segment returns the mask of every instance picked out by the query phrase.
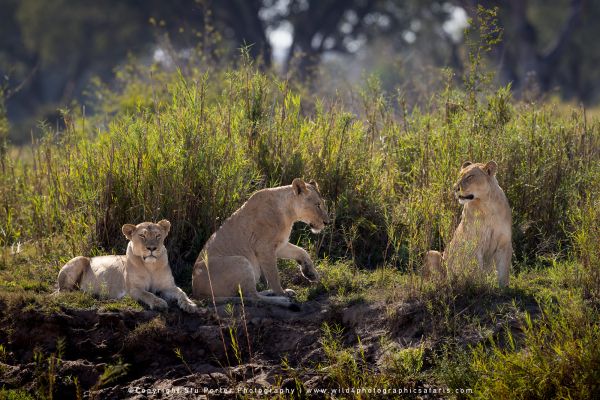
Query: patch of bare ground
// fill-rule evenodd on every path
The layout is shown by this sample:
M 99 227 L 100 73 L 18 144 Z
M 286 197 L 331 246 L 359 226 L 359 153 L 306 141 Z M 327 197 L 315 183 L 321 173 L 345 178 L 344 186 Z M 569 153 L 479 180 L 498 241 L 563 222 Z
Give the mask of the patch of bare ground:
M 75 309 L 63 307 L 51 312 L 34 306 L 15 303 L 0 305 L 0 343 L 5 349 L 5 358 L 0 366 L 0 387 L 23 389 L 30 392 L 49 389 L 65 398 L 75 398 L 79 393 L 86 397 L 106 399 L 167 397 L 177 399 L 211 392 L 211 398 L 229 398 L 242 388 L 295 388 L 298 380 L 302 382 L 304 389 L 333 386 L 326 373 L 320 372 L 317 366 L 326 360 L 321 340 L 324 323 L 340 326 L 342 346 L 360 348 L 366 362 L 378 368 L 384 368 L 390 347 L 411 347 L 424 345 L 430 351 L 443 341 L 436 333 L 435 319 L 422 303 L 386 304 L 382 302 L 369 303 L 339 304 L 324 295 L 290 309 L 272 306 L 220 306 L 216 309 L 210 304 L 194 315 L 186 314 L 173 307 L 166 313 L 127 310 L 104 312 L 94 309 Z M 464 341 L 471 343 L 479 341 L 480 336 L 466 329 Z M 500 331 L 506 320 L 490 324 L 489 329 Z

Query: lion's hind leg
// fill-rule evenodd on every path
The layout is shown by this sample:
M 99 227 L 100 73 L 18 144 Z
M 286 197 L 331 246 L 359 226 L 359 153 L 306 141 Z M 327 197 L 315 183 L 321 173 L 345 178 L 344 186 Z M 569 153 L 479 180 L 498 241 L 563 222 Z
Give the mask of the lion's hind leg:
M 79 290 L 84 273 L 91 271 L 90 258 L 79 256 L 72 259 L 63 266 L 60 271 L 58 277 L 58 292 L 67 291 Z
M 436 277 L 445 277 L 446 271 L 442 261 L 444 261 L 442 253 L 438 251 L 431 250 L 426 253 L 424 260 L 422 271 L 423 278 L 428 279 Z
M 254 274 L 253 268 L 249 260 L 242 256 L 229 256 L 225 257 L 214 257 L 199 261 L 195 264 L 192 277 L 193 291 L 193 298 L 227 297 L 239 295 L 240 289 L 244 296 L 253 297 L 256 292 L 256 278 Z
M 209 258 L 207 269 L 205 260 L 201 260 L 194 266 L 193 277 L 193 298 L 207 299 L 216 303 L 230 302 L 239 304 L 243 301 L 245 305 L 255 305 L 259 303 L 270 304 L 287 307 L 292 304 L 291 300 L 284 296 L 271 296 L 261 295 L 256 288 L 256 279 L 253 268 L 249 260 L 242 256 L 230 256 L 226 257 L 217 257 Z M 242 298 L 238 297 L 241 293 Z

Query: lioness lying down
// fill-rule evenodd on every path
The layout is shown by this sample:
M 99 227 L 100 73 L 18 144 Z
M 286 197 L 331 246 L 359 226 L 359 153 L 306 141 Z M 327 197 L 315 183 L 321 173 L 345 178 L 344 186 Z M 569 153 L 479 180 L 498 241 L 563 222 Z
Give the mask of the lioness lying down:
M 495 176 L 498 166 L 493 160 L 485 164 L 466 161 L 461 167 L 459 180 L 454 188 L 456 198 L 463 207 L 461 221 L 443 255 L 436 251 L 429 251 L 426 256 L 424 266 L 425 274 L 445 272 L 442 263 L 446 261 L 448 270 L 453 271 L 455 266 L 466 265 L 470 260 L 475 259 L 479 268 L 484 270 L 491 269 L 495 266 L 499 287 L 506 287 L 509 283 L 509 275 L 512 253 L 511 210 L 508 201 Z
M 93 294 L 111 298 L 121 298 L 127 293 L 134 299 L 144 303 L 152 309 L 168 309 L 167 302 L 153 294 L 158 292 L 163 298 L 177 300 L 179 307 L 185 311 L 191 313 L 197 310 L 196 306 L 181 289 L 176 286 L 168 262 L 167 251 L 164 245 L 164 240 L 170 229 L 171 223 L 166 220 L 162 220 L 157 223 L 144 222 L 137 225 L 127 224 L 123 225 L 122 232 L 129 240 L 126 255 L 102 256 L 89 258 L 80 256 L 72 259 L 63 266 L 58 275 L 58 288 L 59 292 L 79 289 Z
M 319 276 L 308 253 L 303 249 L 288 242 L 294 222 L 299 221 L 309 224 L 314 234 L 320 232 L 329 221 L 326 207 L 315 182 L 306 183 L 297 177 L 290 185 L 260 190 L 254 193 L 241 208 L 234 212 L 212 236 L 205 245 L 195 264 L 192 277 L 193 298 L 215 298 L 219 300 L 229 300 L 238 295 L 239 287 L 246 299 L 281 305 L 291 305 L 290 299 L 283 295 L 293 295 L 293 291 L 282 288 L 277 268 L 277 258 L 294 259 L 300 264 L 302 274 L 311 281 L 316 281 Z M 270 297 L 258 292 L 256 286 L 262 274 L 264 275 L 274 297 Z

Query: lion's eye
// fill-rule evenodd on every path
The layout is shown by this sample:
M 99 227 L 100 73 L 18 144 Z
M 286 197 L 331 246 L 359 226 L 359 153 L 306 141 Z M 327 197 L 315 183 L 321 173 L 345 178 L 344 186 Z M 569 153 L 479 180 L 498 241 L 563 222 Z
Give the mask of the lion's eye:
M 156 235 L 156 239 L 160 239 L 161 236 L 160 235 Z
M 141 234 L 140 235 L 139 234 L 140 238 L 145 239 L 146 238 L 145 235 Z
M 317 203 L 316 206 L 319 210 L 321 207 L 320 203 Z

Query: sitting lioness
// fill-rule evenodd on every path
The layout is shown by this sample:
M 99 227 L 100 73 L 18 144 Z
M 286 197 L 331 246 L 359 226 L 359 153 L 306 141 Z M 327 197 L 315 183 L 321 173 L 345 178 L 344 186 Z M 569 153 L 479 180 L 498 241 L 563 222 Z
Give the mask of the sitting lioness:
M 319 276 L 308 253 L 303 249 L 288 242 L 294 222 L 301 221 L 309 225 L 313 233 L 319 233 L 329 221 L 326 207 L 315 182 L 306 183 L 297 177 L 290 185 L 256 191 L 236 212 L 231 215 L 206 243 L 195 264 L 192 278 L 193 298 L 215 298 L 219 300 L 231 300 L 238 295 L 240 288 L 244 298 L 280 305 L 291 305 L 290 299 L 284 295 L 294 295 L 292 290 L 282 288 L 277 267 L 277 258 L 292 259 L 299 263 L 303 276 L 312 281 L 316 281 Z M 263 274 L 271 290 L 267 292 L 276 296 L 270 297 L 263 292 L 258 293 L 256 285 Z
M 459 180 L 454 189 L 456 198 L 463 207 L 462 217 L 451 241 L 443 255 L 436 251 L 429 251 L 426 256 L 424 266 L 424 273 L 444 272 L 442 262 L 446 261 L 449 271 L 456 265 L 464 265 L 475 258 L 478 267 L 485 270 L 490 269 L 495 265 L 499 287 L 506 287 L 509 283 L 509 272 L 512 254 L 511 231 L 512 220 L 510 207 L 507 198 L 499 185 L 495 176 L 497 169 L 497 162 L 491 161 L 485 164 L 466 161 L 461 167 Z
M 134 299 L 144 303 L 152 309 L 168 309 L 167 302 L 152 293 L 158 293 L 165 298 L 177 300 L 179 307 L 185 311 L 191 313 L 197 310 L 196 306 L 181 289 L 176 286 L 168 262 L 167 250 L 164 245 L 164 239 L 168 235 L 171 225 L 168 220 L 162 220 L 157 223 L 145 222 L 136 225 L 128 224 L 123 225 L 122 232 L 129 241 L 127 248 L 126 255 L 117 255 L 101 256 L 89 258 L 81 256 L 73 258 L 62 267 L 58 276 L 58 288 L 59 292 L 79 289 L 92 294 L 110 298 L 120 298 L 128 294 Z

